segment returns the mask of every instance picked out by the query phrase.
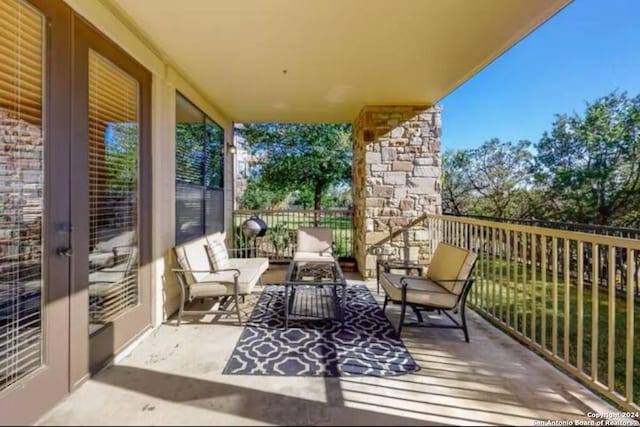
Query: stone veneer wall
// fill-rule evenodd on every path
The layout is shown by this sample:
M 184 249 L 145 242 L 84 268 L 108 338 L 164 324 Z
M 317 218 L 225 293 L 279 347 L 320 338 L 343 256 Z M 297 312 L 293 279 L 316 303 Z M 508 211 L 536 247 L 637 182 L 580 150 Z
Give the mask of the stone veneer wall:
M 395 259 L 425 262 L 430 242 L 425 228 L 415 227 L 379 247 L 371 247 L 424 213 L 441 214 L 440 176 L 441 172 L 440 153 L 441 120 L 439 107 L 419 106 L 367 106 L 362 109 L 353 125 L 354 145 L 353 189 L 355 241 L 355 250 L 359 271 L 366 277 L 375 277 L 376 259 Z

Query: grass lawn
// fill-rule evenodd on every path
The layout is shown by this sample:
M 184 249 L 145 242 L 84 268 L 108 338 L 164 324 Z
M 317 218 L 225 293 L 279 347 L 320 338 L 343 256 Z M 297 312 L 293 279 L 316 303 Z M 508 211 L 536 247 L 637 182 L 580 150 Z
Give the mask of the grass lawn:
M 476 266 L 476 277 L 484 276 L 484 280 L 476 279 L 470 298 L 471 302 L 540 344 L 545 340 L 544 347 L 576 367 L 578 356 L 578 287 L 576 278 L 570 278 L 568 287 L 562 274 L 557 274 L 557 314 L 554 320 L 554 295 L 553 274 L 546 273 L 546 286 L 543 285 L 541 269 L 536 267 L 536 281 L 532 281 L 532 268 L 529 264 L 523 273 L 524 264 L 512 262 L 508 265 L 504 259 L 492 259 L 487 255 L 487 259 L 479 260 Z M 615 326 L 613 353 L 614 359 L 614 390 L 621 395 L 626 395 L 627 308 L 625 297 L 617 297 L 613 300 L 615 312 L 614 320 Z M 597 371 L 598 379 L 602 384 L 608 385 L 608 374 L 607 370 L 609 354 L 608 346 L 609 304 L 609 296 L 606 290 L 599 290 L 597 294 Z M 582 352 L 584 372 L 591 376 L 592 370 L 592 318 L 594 314 L 592 307 L 593 298 L 591 286 L 585 284 L 582 303 L 583 309 L 583 345 Z M 633 394 L 635 403 L 640 402 L 640 310 L 637 303 L 634 312 L 634 346 Z M 535 312 L 535 337 L 532 333 L 532 320 Z M 554 331 L 557 332 L 557 344 L 554 350 L 553 339 Z M 569 329 L 565 331 L 565 320 L 568 315 Z M 568 346 L 568 353 L 565 349 L 565 341 Z

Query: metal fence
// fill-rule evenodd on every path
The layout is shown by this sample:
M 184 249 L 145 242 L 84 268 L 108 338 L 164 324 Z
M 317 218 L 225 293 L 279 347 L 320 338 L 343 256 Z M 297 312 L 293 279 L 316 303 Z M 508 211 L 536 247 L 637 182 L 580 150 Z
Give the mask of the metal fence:
M 333 238 L 338 258 L 354 257 L 353 220 L 352 210 L 348 209 L 328 209 L 326 210 L 236 210 L 233 214 L 233 246 L 234 256 L 240 257 L 263 256 L 275 261 L 292 259 L 296 244 L 297 230 L 301 227 L 327 227 L 333 229 Z M 247 238 L 242 231 L 242 224 L 252 216 L 257 216 L 267 224 L 267 231 L 264 236 L 255 238 Z

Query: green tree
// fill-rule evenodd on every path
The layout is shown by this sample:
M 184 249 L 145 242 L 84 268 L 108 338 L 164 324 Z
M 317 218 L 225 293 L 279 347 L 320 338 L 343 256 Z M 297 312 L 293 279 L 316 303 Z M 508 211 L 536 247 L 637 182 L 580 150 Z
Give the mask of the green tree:
M 266 153 L 265 160 L 260 169 L 260 181 L 269 188 L 292 192 L 309 193 L 313 194 L 313 206 L 316 210 L 321 208 L 323 194 L 333 185 L 350 181 L 352 160 L 351 127 L 345 124 L 249 124 L 240 130 L 250 151 L 254 154 Z
M 105 165 L 107 169 L 107 184 L 110 189 L 119 191 L 130 192 L 135 191 L 137 187 L 138 163 L 138 125 L 130 123 L 114 123 L 109 126 L 105 136 Z
M 203 123 L 176 123 L 176 179 L 184 183 L 189 183 L 199 185 L 203 185 L 204 155 L 204 146 L 206 131 Z
M 269 185 L 259 178 L 250 178 L 247 183 L 247 187 L 243 193 L 240 202 L 241 209 L 262 209 L 271 208 L 282 202 L 288 194 L 287 191 L 271 188 Z
M 527 217 L 532 204 L 531 195 L 533 155 L 530 150 L 531 142 L 521 141 L 517 143 L 502 142 L 498 139 L 491 139 L 475 149 L 462 150 L 446 153 L 444 160 L 443 195 L 443 207 L 446 212 L 457 214 L 470 214 L 503 217 Z
M 469 150 L 446 151 L 442 157 L 442 203 L 444 212 L 457 215 L 469 214 L 471 212 L 475 198 L 473 193 L 473 189 L 464 172 L 464 170 L 468 162 Z
M 614 92 L 587 105 L 584 116 L 563 114 L 557 115 L 551 131 L 545 132 L 537 147 L 537 181 L 545 190 L 554 219 L 568 221 L 606 225 L 638 225 L 638 215 L 640 187 L 640 95 L 630 99 L 626 93 L 618 94 Z

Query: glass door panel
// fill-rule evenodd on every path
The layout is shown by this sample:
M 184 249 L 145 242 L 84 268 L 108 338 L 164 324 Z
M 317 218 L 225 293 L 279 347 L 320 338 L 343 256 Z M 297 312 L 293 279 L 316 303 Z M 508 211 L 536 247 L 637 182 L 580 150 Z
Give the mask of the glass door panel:
M 88 67 L 89 86 L 88 90 L 89 154 L 89 260 L 88 278 L 90 334 L 139 303 L 138 275 L 138 152 L 140 136 L 139 129 L 139 84 L 136 80 L 98 53 L 90 49 Z
M 43 81 L 44 18 L 41 13 L 22 2 L 14 0 L 2 0 L 0 5 L 0 53 L 3 58 L 0 62 L 0 391 L 16 383 L 41 366 L 43 362 L 43 249 L 44 176 Z
M 32 423 L 55 402 L 62 398 L 69 390 L 69 269 L 70 265 L 69 186 L 69 94 L 70 54 L 63 48 L 69 44 L 70 10 L 61 2 L 37 0 L 0 0 L 0 424 L 27 425 Z M 56 51 L 55 62 L 50 54 Z
M 150 218 L 151 199 L 150 98 L 151 74 L 119 47 L 80 18 L 74 18 L 74 47 L 73 66 L 74 74 L 72 107 L 71 172 L 71 220 L 74 226 L 73 245 L 71 315 L 71 336 L 77 346 L 70 359 L 71 379 L 78 383 L 85 378 L 88 358 L 88 372 L 95 373 L 111 361 L 116 354 L 149 327 L 151 319 L 150 278 L 151 223 Z

